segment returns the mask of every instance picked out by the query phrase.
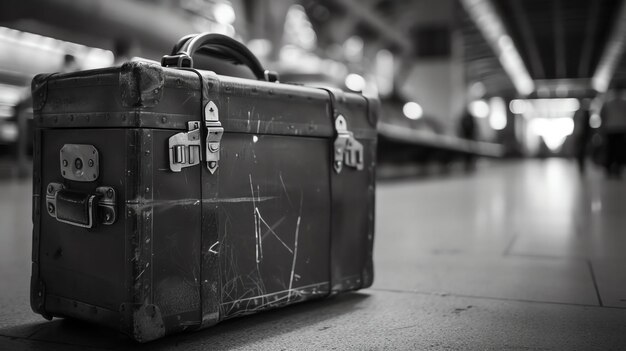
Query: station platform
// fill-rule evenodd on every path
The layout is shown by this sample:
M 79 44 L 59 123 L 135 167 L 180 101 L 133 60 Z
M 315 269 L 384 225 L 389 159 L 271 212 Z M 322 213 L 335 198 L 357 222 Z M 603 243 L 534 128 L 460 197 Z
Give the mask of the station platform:
M 573 162 L 561 159 L 481 163 L 475 173 L 452 175 L 436 178 L 408 178 L 379 182 L 377 190 L 377 217 L 375 251 L 376 276 L 373 288 L 228 321 L 202 331 L 178 335 L 142 345 L 132 342 L 114 331 L 74 321 L 55 319 L 49 322 L 29 310 L 29 294 L 31 234 L 30 182 L 4 181 L 0 183 L 0 350 L 76 350 L 97 349 L 202 350 L 374 350 L 382 349 L 430 350 L 615 350 L 626 349 L 626 180 L 607 179 L 593 168 L 582 177 Z

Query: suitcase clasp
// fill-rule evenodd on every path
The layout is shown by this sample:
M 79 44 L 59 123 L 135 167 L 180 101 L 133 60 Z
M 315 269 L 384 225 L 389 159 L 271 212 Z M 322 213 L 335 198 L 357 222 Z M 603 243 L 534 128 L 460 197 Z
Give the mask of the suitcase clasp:
M 211 100 L 205 107 L 204 114 L 205 123 L 207 131 L 205 146 L 204 159 L 201 150 L 200 121 L 194 121 L 188 122 L 188 132 L 184 132 L 178 133 L 169 138 L 168 142 L 170 163 L 170 170 L 174 172 L 179 172 L 184 168 L 199 164 L 202 160 L 206 161 L 207 168 L 212 174 L 216 171 L 220 157 L 220 145 L 224 129 L 221 124 L 218 117 L 218 108 Z
M 334 143 L 334 163 L 333 165 L 336 173 L 340 173 L 344 164 L 362 171 L 364 162 L 363 157 L 363 147 L 361 143 L 355 139 L 352 132 L 348 130 L 345 118 L 340 114 L 335 120 L 335 129 L 337 133 L 337 136 Z
M 208 170 L 213 174 L 216 170 L 218 166 L 218 162 L 220 158 L 220 143 L 224 130 L 219 120 L 219 116 L 217 107 L 213 101 L 210 101 L 205 107 L 204 115 L 207 132 L 205 151 L 206 162 Z
M 174 172 L 180 172 L 184 168 L 200 164 L 201 158 L 200 121 L 192 121 L 188 123 L 188 132 L 182 132 L 170 137 L 168 142 L 170 170 Z

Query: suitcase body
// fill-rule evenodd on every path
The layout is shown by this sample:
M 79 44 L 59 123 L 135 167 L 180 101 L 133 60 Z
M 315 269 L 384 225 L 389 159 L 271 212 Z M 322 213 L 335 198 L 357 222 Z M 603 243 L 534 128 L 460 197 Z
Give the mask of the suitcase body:
M 357 94 L 223 76 L 206 71 L 168 68 L 146 62 L 130 62 L 119 67 L 65 74 L 37 76 L 33 81 L 35 124 L 33 206 L 33 253 L 31 303 L 33 310 L 47 318 L 55 316 L 77 318 L 116 328 L 142 343 L 168 334 L 210 326 L 224 319 L 370 286 L 373 279 L 374 196 L 377 102 Z

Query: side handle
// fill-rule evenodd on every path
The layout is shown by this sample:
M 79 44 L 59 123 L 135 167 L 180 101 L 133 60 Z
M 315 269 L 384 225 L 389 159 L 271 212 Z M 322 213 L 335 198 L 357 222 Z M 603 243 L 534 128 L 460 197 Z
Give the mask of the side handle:
M 57 219 L 57 221 L 76 226 L 86 228 L 92 228 L 99 224 L 110 225 L 116 221 L 116 192 L 112 187 L 104 186 L 96 188 L 95 193 L 85 193 L 69 190 L 63 184 L 57 183 L 50 183 L 46 190 L 46 206 L 48 214 Z

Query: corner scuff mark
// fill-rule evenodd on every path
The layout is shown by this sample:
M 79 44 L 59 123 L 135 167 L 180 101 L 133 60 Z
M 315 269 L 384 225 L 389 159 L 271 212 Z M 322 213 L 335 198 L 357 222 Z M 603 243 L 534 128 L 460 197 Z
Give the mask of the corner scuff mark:
M 212 313 L 204 314 L 202 317 L 202 322 L 210 321 L 215 320 L 216 320 L 219 318 L 219 314 L 218 312 L 214 312 Z

